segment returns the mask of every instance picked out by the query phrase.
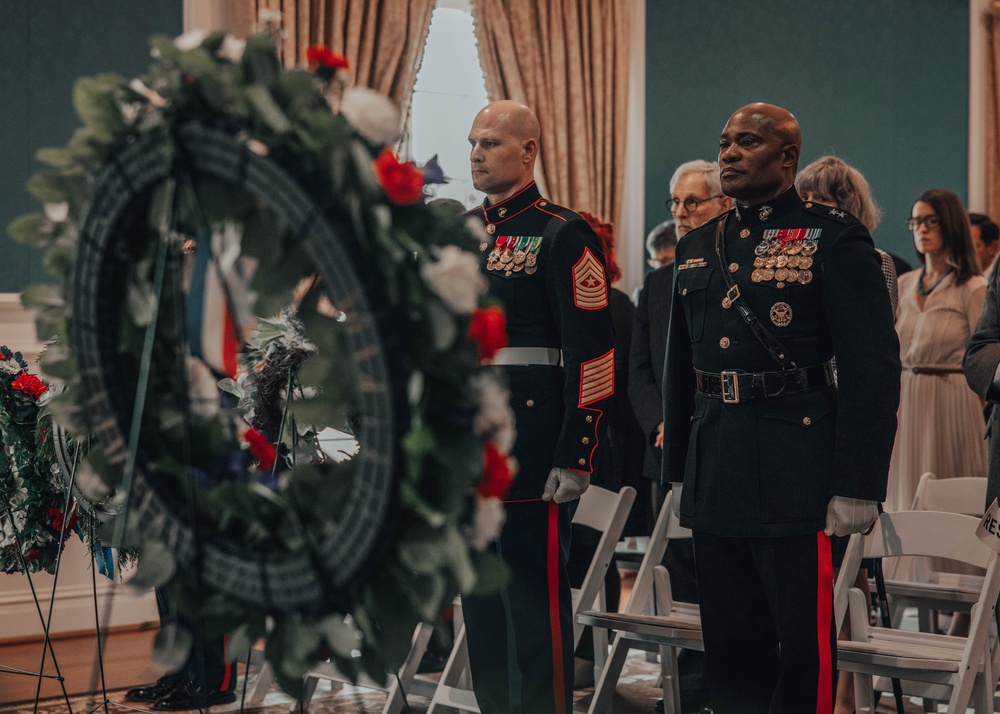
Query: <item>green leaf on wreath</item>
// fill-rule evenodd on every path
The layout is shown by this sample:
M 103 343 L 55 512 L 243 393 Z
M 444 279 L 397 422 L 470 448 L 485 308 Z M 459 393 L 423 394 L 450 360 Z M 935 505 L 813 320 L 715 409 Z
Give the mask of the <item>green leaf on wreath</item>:
M 151 36 L 148 42 L 151 49 L 151 53 L 161 61 L 167 64 L 176 64 L 181 54 L 181 50 L 177 48 L 172 37 L 164 34 L 159 34 Z
M 274 99 L 267 87 L 259 84 L 249 86 L 246 90 L 246 95 L 251 104 L 256 110 L 261 120 L 266 124 L 278 135 L 286 133 L 291 129 L 291 123 Z
M 149 540 L 143 545 L 143 551 L 134 575 L 128 580 L 128 585 L 132 588 L 140 591 L 157 587 L 162 585 L 171 579 L 177 568 L 177 564 L 172 554 L 167 547 L 157 541 Z
M 123 132 L 125 127 L 120 108 L 112 90 L 126 85 L 125 79 L 115 74 L 101 74 L 93 77 L 85 77 L 78 79 L 74 85 L 73 96 L 73 104 L 79 118 L 93 131 L 95 136 L 104 140 L 109 140 Z
M 21 302 L 24 307 L 30 310 L 35 310 L 44 307 L 50 307 L 65 308 L 65 299 L 59 286 L 48 284 L 33 284 L 24 289 L 21 294 Z
M 37 151 L 35 157 L 37 161 L 58 169 L 65 169 L 73 166 L 77 163 L 72 151 L 66 148 L 60 147 L 44 147 Z
M 353 652 L 359 648 L 361 643 L 361 636 L 357 629 L 347 622 L 343 614 L 334 614 L 322 619 L 319 624 L 319 628 L 323 635 L 324 639 L 334 653 L 340 657 L 349 658 L 353 657 Z
M 495 593 L 506 584 L 510 576 L 509 568 L 505 562 L 492 551 L 488 550 L 481 552 L 472 552 L 471 556 L 478 576 L 474 587 L 469 591 L 463 591 L 463 594 L 480 595 Z
M 172 672 L 179 671 L 184 665 L 190 653 L 193 641 L 192 633 L 177 622 L 162 624 L 160 629 L 155 636 L 153 654 L 153 667 L 159 671 Z M 146 557 L 145 551 L 142 557 Z
M 27 214 L 14 219 L 7 227 L 7 232 L 14 241 L 30 247 L 41 248 L 47 247 L 55 239 L 51 226 L 42 214 Z

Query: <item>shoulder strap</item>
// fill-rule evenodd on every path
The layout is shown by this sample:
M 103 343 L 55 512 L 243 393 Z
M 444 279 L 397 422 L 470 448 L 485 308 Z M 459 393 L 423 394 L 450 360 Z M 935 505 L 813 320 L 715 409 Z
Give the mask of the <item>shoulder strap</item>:
M 726 258 L 724 234 L 729 218 L 729 214 L 723 219 L 717 221 L 716 232 L 716 252 L 720 262 L 723 277 L 728 289 L 723 302 L 723 308 L 735 308 L 750 329 L 753 335 L 765 350 L 778 364 L 783 371 L 795 367 L 794 363 L 789 360 L 787 351 L 784 347 L 760 322 L 745 299 L 741 295 L 739 289 L 727 268 L 728 262 Z

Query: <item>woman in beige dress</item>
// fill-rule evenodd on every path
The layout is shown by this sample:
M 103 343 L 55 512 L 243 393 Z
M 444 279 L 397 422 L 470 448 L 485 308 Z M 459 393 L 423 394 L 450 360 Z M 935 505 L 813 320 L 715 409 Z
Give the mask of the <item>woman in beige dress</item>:
M 940 479 L 963 476 L 986 476 L 987 455 L 981 401 L 968 387 L 962 374 L 962 357 L 984 303 L 986 282 L 978 270 L 967 215 L 958 197 L 950 191 L 938 189 L 925 192 L 914 202 L 908 222 L 922 267 L 899 276 L 899 301 L 896 324 L 901 346 L 902 379 L 897 433 L 890 466 L 886 510 L 910 510 L 920 475 L 930 470 Z

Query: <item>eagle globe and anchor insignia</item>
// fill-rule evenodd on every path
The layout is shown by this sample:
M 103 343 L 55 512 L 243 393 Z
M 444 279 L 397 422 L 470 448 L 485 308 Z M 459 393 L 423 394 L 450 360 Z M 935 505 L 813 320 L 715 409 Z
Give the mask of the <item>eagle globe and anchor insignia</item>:
M 778 327 L 786 327 L 792 322 L 793 312 L 791 307 L 788 303 L 782 302 L 777 302 L 770 308 L 770 318 L 772 323 Z

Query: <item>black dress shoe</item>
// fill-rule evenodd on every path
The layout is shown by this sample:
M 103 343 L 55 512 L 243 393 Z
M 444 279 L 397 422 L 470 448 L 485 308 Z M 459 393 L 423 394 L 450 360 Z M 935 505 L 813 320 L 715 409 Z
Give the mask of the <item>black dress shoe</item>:
M 152 703 L 166 696 L 187 679 L 183 673 L 174 673 L 165 675 L 152 684 L 134 688 L 127 691 L 125 695 L 125 700 L 132 702 Z
M 153 711 L 178 711 L 202 709 L 219 704 L 228 704 L 236 701 L 236 693 L 232 690 L 227 691 L 209 690 L 200 687 L 189 681 L 185 681 L 182 685 L 178 686 L 165 696 L 153 703 Z

